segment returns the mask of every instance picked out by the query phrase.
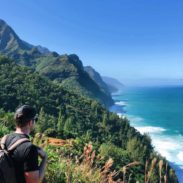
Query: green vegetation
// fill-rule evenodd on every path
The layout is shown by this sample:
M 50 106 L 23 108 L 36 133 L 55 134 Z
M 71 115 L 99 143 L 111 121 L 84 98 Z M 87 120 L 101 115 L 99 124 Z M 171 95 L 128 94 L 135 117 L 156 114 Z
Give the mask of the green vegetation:
M 94 70 L 95 69 L 90 66 L 86 66 L 85 68 L 84 66 L 84 70 L 88 73 L 92 80 L 94 80 L 105 94 L 109 96 L 111 95 L 109 91 L 109 89 L 107 85 L 102 79 L 102 78 L 98 72 Z
M 92 98 L 98 101 L 108 107 L 114 103 L 110 94 L 105 92 L 97 83 L 90 78 L 87 72 L 85 72 L 81 61 L 80 61 L 78 56 L 74 54 L 70 55 L 60 55 L 55 52 L 51 52 L 47 49 L 40 46 L 34 46 L 26 42 L 21 40 L 16 34 L 11 27 L 8 26 L 4 21 L 0 19 L 0 40 L 1 38 L 0 47 L 0 53 L 13 59 L 17 64 L 30 67 L 38 72 L 42 75 L 47 77 L 55 82 L 57 82 L 61 85 L 67 89 L 72 90 L 77 94 Z
M 164 175 L 167 182 L 174 183 L 178 182 L 174 172 L 170 167 L 167 162 L 155 153 L 151 144 L 150 138 L 146 135 L 142 135 L 129 125 L 128 119 L 120 119 L 117 115 L 108 111 L 98 102 L 77 94 L 71 89 L 69 91 L 62 87 L 59 82 L 54 82 L 45 77 L 41 76 L 36 72 L 28 67 L 17 65 L 14 61 L 1 56 L 0 62 L 0 136 L 1 136 L 13 130 L 13 112 L 18 105 L 27 104 L 34 106 L 38 109 L 39 117 L 35 131 L 32 135 L 36 132 L 43 133 L 49 136 L 65 139 L 75 139 L 72 147 L 64 146 L 56 149 L 48 144 L 44 145 L 49 155 L 49 163 L 46 176 L 48 182 L 78 182 L 98 182 L 121 179 L 124 182 L 145 182 L 143 181 L 155 183 L 163 179 Z M 92 142 L 92 151 L 90 146 L 85 147 L 88 142 Z M 163 161 L 163 165 L 159 166 L 160 163 Z M 159 170 L 161 167 L 161 176 Z M 84 152 L 84 158 L 82 155 Z
M 93 183 L 100 183 L 104 182 L 109 183 L 132 183 L 136 182 L 153 183 L 157 183 L 161 182 L 168 183 L 174 183 L 178 182 L 172 170 L 168 165 L 166 161 L 157 157 L 151 160 L 147 160 L 145 165 L 137 161 L 132 161 L 128 155 L 128 152 L 112 144 L 102 144 L 100 145 L 96 143 L 85 143 L 83 140 L 85 139 L 76 138 L 75 140 L 67 141 L 66 145 L 58 146 L 53 146 L 48 143 L 48 138 L 41 134 L 37 134 L 33 140 L 38 145 L 43 147 L 48 153 L 48 159 L 49 165 L 47 169 L 45 180 L 47 182 L 58 182 L 56 183 L 64 182 L 68 183 L 72 182 Z
M 86 73 L 83 66 L 78 56 L 74 54 L 70 55 L 63 55 L 59 56 L 52 53 L 48 55 L 43 57 L 39 57 L 37 60 L 37 64 L 36 69 L 40 74 L 47 77 L 55 82 L 59 83 L 60 85 L 69 90 L 71 90 L 80 95 L 86 96 L 97 100 L 106 106 L 109 106 L 113 104 L 113 101 L 111 97 L 110 93 L 105 90 L 103 90 L 103 87 L 90 77 L 87 72 Z

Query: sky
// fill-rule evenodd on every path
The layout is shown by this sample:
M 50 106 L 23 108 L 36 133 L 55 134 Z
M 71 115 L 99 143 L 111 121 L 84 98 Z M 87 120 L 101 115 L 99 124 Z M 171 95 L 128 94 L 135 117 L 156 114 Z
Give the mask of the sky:
M 176 83 L 180 81 L 183 83 L 183 0 L 31 0 L 27 1 L 23 0 L 0 0 L 0 18 L 4 20 L 13 28 L 20 38 L 34 45 L 41 45 L 46 47 L 52 51 L 56 51 L 60 54 L 77 54 L 85 66 L 90 65 L 102 75 L 114 77 L 127 84 L 138 82 L 147 82 L 151 81 L 156 82 L 160 81 L 162 82 L 171 81 Z

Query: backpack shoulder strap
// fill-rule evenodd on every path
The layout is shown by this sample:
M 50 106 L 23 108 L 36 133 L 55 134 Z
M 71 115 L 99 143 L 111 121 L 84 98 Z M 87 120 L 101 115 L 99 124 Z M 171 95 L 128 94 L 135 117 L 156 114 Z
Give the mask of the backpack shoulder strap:
M 4 149 L 5 151 L 5 145 L 8 135 L 7 135 L 3 136 L 3 138 L 1 140 L 0 145 L 3 151 Z
M 16 147 L 25 142 L 30 142 L 30 140 L 26 138 L 22 138 L 18 140 L 14 143 L 7 149 L 8 151 L 9 152 L 15 149 Z

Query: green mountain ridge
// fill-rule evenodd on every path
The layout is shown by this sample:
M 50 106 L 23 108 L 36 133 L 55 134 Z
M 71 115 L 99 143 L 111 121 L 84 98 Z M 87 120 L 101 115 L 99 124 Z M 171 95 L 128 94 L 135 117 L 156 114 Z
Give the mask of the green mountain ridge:
M 122 89 L 123 89 L 124 85 L 125 84 L 123 84 L 119 81 L 117 79 L 105 76 L 102 76 L 103 81 L 107 84 L 108 87 L 110 92 L 113 93 L 117 92 Z
M 2 20 L 0 20 L 0 53 L 1 53 L 15 60 L 17 64 L 28 66 L 36 70 L 42 75 L 47 77 L 52 80 L 59 83 L 67 89 L 70 89 L 74 91 L 79 94 L 95 99 L 103 104 L 107 107 L 112 106 L 113 102 L 111 95 L 107 94 L 102 89 L 95 81 L 90 78 L 87 72 L 83 69 L 83 65 L 81 61 L 78 56 L 74 54 L 70 55 L 60 55 L 55 52 L 51 52 L 46 48 L 39 46 L 34 46 L 27 43 L 19 38 L 16 34 L 11 27 L 10 27 Z
M 101 76 L 95 69 L 90 66 L 85 66 L 84 69 L 89 75 L 100 87 L 103 91 L 104 92 L 108 95 L 110 96 L 111 95 L 109 91 L 110 91 L 107 85 L 103 80 Z
M 103 91 L 101 87 L 93 80 L 90 78 L 87 72 L 85 72 L 83 65 L 81 61 L 78 56 L 74 54 L 70 55 L 66 55 L 56 56 L 52 59 L 47 60 L 47 62 L 39 61 L 40 64 L 37 65 L 37 71 L 41 74 L 58 83 L 62 86 L 69 90 L 75 91 L 78 95 L 79 94 L 86 96 L 90 96 L 90 98 L 96 99 L 100 102 L 106 106 L 109 106 L 113 104 L 113 101 L 110 94 Z M 45 57 L 46 60 L 49 57 Z
M 162 158 L 154 152 L 150 138 L 146 135 L 142 135 L 129 125 L 129 120 L 120 118 L 115 114 L 108 111 L 99 103 L 95 101 L 74 93 L 74 92 L 65 90 L 59 83 L 50 81 L 47 77 L 40 76 L 40 74 L 29 68 L 24 66 L 17 65 L 15 61 L 9 59 L 4 57 L 0 57 L 0 137 L 9 131 L 13 130 L 13 114 L 11 113 L 18 105 L 25 104 L 29 104 L 36 107 L 39 112 L 39 119 L 36 125 L 36 132 L 43 133 L 49 136 L 53 136 L 64 139 L 72 138 L 80 140 L 80 143 L 71 152 L 76 154 L 82 150 L 81 144 L 92 141 L 95 146 L 97 152 L 102 153 L 102 156 L 107 159 L 112 156 L 114 160 L 113 168 L 118 170 L 122 167 L 134 161 L 138 161 L 140 164 L 136 167 L 130 169 L 130 175 L 131 183 L 138 181 L 140 182 L 144 181 L 144 169 L 149 169 L 151 176 L 149 179 L 151 183 L 159 182 L 159 178 L 158 163 L 157 166 L 149 164 L 146 168 L 146 159 L 150 163 L 155 161 L 159 162 Z M 163 173 L 167 172 L 167 178 L 170 183 L 177 183 L 178 181 L 174 172 L 164 158 L 163 161 L 167 163 L 167 165 L 161 168 Z M 59 166 L 57 162 L 51 160 L 49 166 Z M 60 174 L 53 174 L 59 179 Z M 55 151 L 56 155 L 58 156 L 58 151 Z M 48 177 L 53 176 L 52 172 Z M 69 154 L 66 150 L 66 156 Z M 64 149 L 62 151 L 63 154 Z
M 10 26 L 7 25 L 6 22 L 0 19 L 0 50 L 1 52 L 6 54 L 10 56 L 12 52 L 21 52 L 22 50 L 27 51 L 31 50 L 33 46 L 20 39 Z

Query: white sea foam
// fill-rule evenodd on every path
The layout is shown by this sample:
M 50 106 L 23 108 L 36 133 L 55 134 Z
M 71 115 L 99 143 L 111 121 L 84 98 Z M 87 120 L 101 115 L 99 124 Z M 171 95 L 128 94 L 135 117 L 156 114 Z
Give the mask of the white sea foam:
M 124 115 L 121 113 L 117 113 L 118 116 L 121 117 Z
M 128 118 L 133 125 L 133 126 L 137 126 L 138 124 L 136 123 L 142 122 L 145 120 L 141 117 L 132 115 L 127 115 Z
M 176 142 L 172 139 L 168 138 L 165 137 L 161 139 L 157 139 L 157 137 L 153 139 L 153 143 L 157 149 L 162 150 L 175 151 L 173 150 L 179 149 L 181 148 L 179 144 L 175 143 Z
M 152 143 L 156 151 L 166 158 L 168 160 L 178 165 L 180 166 L 178 167 L 183 167 L 183 137 L 182 135 L 177 133 L 169 135 L 165 132 L 167 132 L 167 129 L 161 127 L 151 126 L 138 126 L 134 125 L 134 126 L 141 134 L 148 133 L 150 134 L 152 141 Z
M 123 119 L 128 118 L 122 113 L 117 113 L 118 116 Z
M 133 126 L 142 134 L 147 133 L 151 136 L 152 142 L 153 147 L 154 145 L 155 150 L 169 161 L 173 163 L 172 166 L 174 167 L 179 178 L 179 182 L 182 183 L 183 183 L 183 177 L 182 173 L 183 169 L 183 137 L 178 131 L 173 134 L 169 134 L 168 131 L 169 130 L 162 127 L 154 126 L 144 126 L 147 125 L 146 120 L 140 117 L 136 116 L 128 115 L 128 117 L 132 123 L 130 124 Z
M 161 155 L 165 157 L 170 161 L 182 166 L 183 166 L 183 137 L 180 135 L 174 135 L 170 136 L 163 134 L 159 135 L 152 135 L 152 142 L 155 148 Z
M 183 136 L 179 134 L 169 135 L 165 133 L 167 130 L 161 127 L 149 126 L 136 126 L 138 127 L 134 127 L 143 134 L 145 133 L 149 133 L 151 137 L 153 146 L 154 146 L 156 151 L 160 153 L 161 155 L 165 157 L 170 161 L 178 164 L 183 165 Z
M 145 132 L 150 134 L 152 140 L 152 144 L 157 152 L 167 159 L 169 161 L 173 163 L 172 165 L 176 171 L 176 173 L 179 178 L 179 182 L 182 183 L 183 183 L 183 177 L 182 173 L 183 169 L 183 136 L 179 133 L 178 132 L 174 134 L 168 134 L 166 129 L 159 127 L 149 126 L 143 127 L 145 126 L 139 126 L 137 127 L 133 126 L 137 129 L 143 134 Z
M 183 162 L 183 151 L 180 151 L 177 156 L 178 159 Z
M 166 129 L 159 127 L 148 126 L 144 127 L 135 127 L 139 132 L 143 134 L 146 133 L 161 133 L 165 131 L 166 131 Z
M 147 125 L 146 120 L 138 116 L 131 115 L 127 115 L 127 116 L 130 120 L 131 125 L 135 127 L 141 134 L 147 133 L 151 136 L 153 147 L 154 145 L 155 150 L 163 156 L 167 158 L 166 159 L 178 165 L 183 167 L 183 137 L 178 131 L 174 134 L 167 134 L 168 130 L 162 127 L 154 126 L 145 126 Z
M 128 104 L 124 101 L 118 101 L 120 102 L 115 102 L 115 105 L 126 106 Z

